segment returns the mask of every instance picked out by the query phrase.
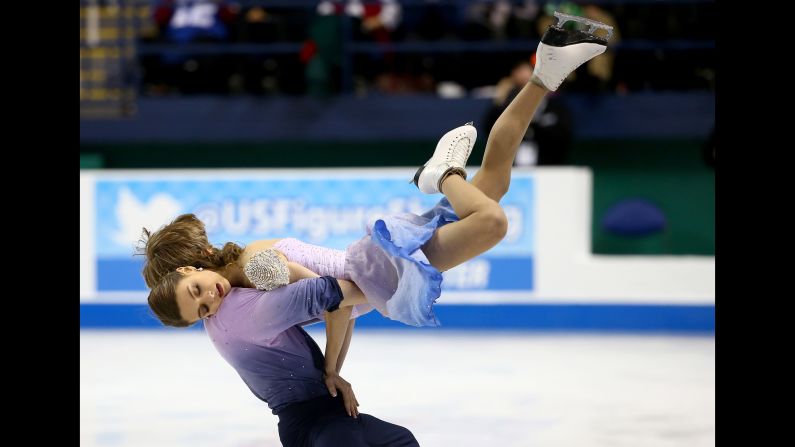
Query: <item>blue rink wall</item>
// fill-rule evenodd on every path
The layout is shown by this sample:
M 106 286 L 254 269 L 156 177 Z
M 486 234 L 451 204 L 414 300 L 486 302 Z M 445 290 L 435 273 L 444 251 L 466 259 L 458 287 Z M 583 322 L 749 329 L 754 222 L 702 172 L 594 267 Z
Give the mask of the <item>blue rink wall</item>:
M 442 324 L 440 328 L 428 328 L 428 330 L 505 330 L 551 331 L 643 332 L 714 333 L 715 323 L 715 308 L 710 305 L 648 305 L 606 304 L 602 305 L 582 304 L 549 304 L 527 305 L 502 304 L 498 305 L 436 305 L 436 313 Z M 182 329 L 164 328 L 153 316 L 146 305 L 130 304 L 80 304 L 80 328 L 111 329 L 126 329 L 130 328 L 176 330 Z M 416 328 L 390 320 L 373 311 L 359 318 L 356 325 L 357 329 L 367 328 L 416 330 Z M 190 329 L 201 329 L 203 325 L 197 324 Z

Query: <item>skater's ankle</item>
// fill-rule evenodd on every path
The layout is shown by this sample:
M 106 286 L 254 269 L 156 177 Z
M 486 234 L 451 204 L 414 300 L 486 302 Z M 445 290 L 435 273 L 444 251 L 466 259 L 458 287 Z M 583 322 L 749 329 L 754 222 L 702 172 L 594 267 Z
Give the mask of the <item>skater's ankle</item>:
M 551 90 L 546 87 L 543 83 L 540 78 L 538 78 L 534 73 L 531 77 L 530 81 L 531 83 L 540 87 L 546 91 L 544 92 L 550 92 Z
M 466 181 L 466 175 L 464 171 L 456 169 L 451 169 L 448 173 L 444 175 L 443 179 L 439 183 L 439 192 L 444 195 L 444 183 L 448 181 L 448 179 L 455 177 L 459 177 L 464 181 Z

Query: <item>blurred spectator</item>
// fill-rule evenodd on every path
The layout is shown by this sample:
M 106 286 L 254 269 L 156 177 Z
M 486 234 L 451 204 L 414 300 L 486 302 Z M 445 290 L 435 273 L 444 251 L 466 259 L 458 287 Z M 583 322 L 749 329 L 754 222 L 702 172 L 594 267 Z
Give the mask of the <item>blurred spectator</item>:
M 343 2 L 323 0 L 316 7 L 317 15 L 313 18 L 308 31 L 308 38 L 304 43 L 300 53 L 300 59 L 306 65 L 305 74 L 309 95 L 317 97 L 326 97 L 340 89 L 340 70 L 342 59 L 342 37 L 341 33 L 342 23 L 341 17 L 345 12 L 346 7 Z
M 387 43 L 393 41 L 392 34 L 400 24 L 402 16 L 402 9 L 399 3 L 394 0 L 374 0 L 369 1 L 349 0 L 345 8 L 348 15 L 355 19 L 354 36 L 355 40 L 366 40 L 383 43 Z
M 392 33 L 399 25 L 402 15 L 402 9 L 395 0 L 382 0 L 364 1 L 358 0 L 336 1 L 325 0 L 318 3 L 317 14 L 309 28 L 309 38 L 304 44 L 300 57 L 306 65 L 306 78 L 309 95 L 324 97 L 340 89 L 340 75 L 342 59 L 342 41 L 345 28 L 343 20 L 351 20 L 352 27 L 350 31 L 356 40 L 367 40 L 387 44 L 392 41 Z M 382 78 L 376 83 L 380 88 L 401 90 L 409 88 L 409 84 L 402 82 L 400 76 Z M 393 54 L 387 51 L 382 53 L 372 53 L 370 63 L 386 65 L 386 71 L 393 72 Z
M 514 162 L 514 166 L 557 165 L 567 164 L 572 140 L 572 120 L 570 112 L 555 91 L 546 96 L 539 106 L 521 143 Z M 516 64 L 509 75 L 499 81 L 496 87 L 493 103 L 483 118 L 483 128 L 489 134 L 496 120 L 523 87 L 529 82 L 532 75 L 532 67 L 530 61 L 522 60 Z
M 154 18 L 160 30 L 161 41 L 180 44 L 207 42 L 212 43 L 229 41 L 230 26 L 236 19 L 239 8 L 237 4 L 223 0 L 158 0 L 154 10 Z M 224 64 L 224 55 L 193 55 L 182 53 L 164 53 L 160 59 L 166 84 L 173 86 L 177 86 L 182 93 L 227 93 L 229 78 L 232 73 L 229 64 Z
M 466 23 L 463 30 L 463 38 L 469 40 L 478 40 L 501 39 L 505 38 L 505 28 L 510 16 L 512 7 L 510 2 L 506 0 L 497 0 L 489 3 L 483 2 L 473 2 L 468 5 L 466 11 Z
M 433 41 L 454 38 L 461 24 L 462 18 L 459 10 L 460 5 L 448 2 L 439 2 L 429 1 L 420 8 L 412 8 L 412 11 L 407 10 L 405 14 L 405 19 L 408 30 L 408 40 L 416 40 Z
M 536 0 L 524 0 L 519 4 L 514 4 L 510 19 L 506 26 L 506 32 L 508 37 L 512 39 L 533 39 L 541 37 L 537 32 L 536 23 L 540 9 Z
M 497 0 L 493 2 L 473 2 L 466 6 L 466 21 L 461 36 L 466 40 L 514 39 L 530 39 L 538 37 L 534 27 L 539 10 L 536 0 L 524 0 L 517 5 L 515 1 L 503 0 Z
M 279 74 L 285 71 L 285 67 L 280 67 L 278 58 L 270 54 L 253 53 L 238 56 L 238 68 L 232 78 L 232 89 L 239 93 L 259 94 L 276 92 L 283 88 L 279 81 Z M 272 13 L 270 9 L 255 5 L 245 9 L 239 14 L 236 29 L 236 40 L 241 42 L 254 43 L 263 43 L 287 41 L 287 32 L 285 22 L 280 15 Z M 291 72 L 288 76 L 295 77 Z
M 239 8 L 236 4 L 223 0 L 159 0 L 154 13 L 156 21 L 164 28 L 166 39 L 171 42 L 183 43 L 201 41 L 226 41 L 229 33 L 229 26 L 235 19 Z
M 254 6 L 245 10 L 239 17 L 237 40 L 243 42 L 275 42 L 287 40 L 286 37 L 287 34 L 283 20 L 277 15 L 272 14 L 270 11 L 260 6 Z
M 409 74 L 403 72 L 402 68 L 397 66 L 399 62 L 395 53 L 390 50 L 389 44 L 395 40 L 395 33 L 402 21 L 402 6 L 394 0 L 379 0 L 363 2 L 356 0 L 348 3 L 346 10 L 349 16 L 353 17 L 353 40 L 376 42 L 383 45 L 383 51 L 367 53 L 358 55 L 356 63 L 360 77 L 369 77 L 375 79 L 374 86 L 379 90 L 394 93 L 409 91 L 416 91 L 415 84 L 422 84 L 420 80 Z

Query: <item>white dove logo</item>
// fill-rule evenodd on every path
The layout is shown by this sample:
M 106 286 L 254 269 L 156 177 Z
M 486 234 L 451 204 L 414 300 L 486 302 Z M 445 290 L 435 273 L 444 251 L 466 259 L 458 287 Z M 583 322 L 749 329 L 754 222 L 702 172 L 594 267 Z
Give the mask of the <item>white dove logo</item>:
M 182 207 L 178 201 L 168 194 L 160 193 L 153 196 L 148 203 L 143 203 L 127 188 L 122 188 L 119 193 L 116 208 L 116 218 L 120 228 L 113 234 L 113 238 L 116 243 L 126 246 L 133 245 L 140 239 L 143 226 L 151 231 L 155 231 L 175 218 L 181 212 Z

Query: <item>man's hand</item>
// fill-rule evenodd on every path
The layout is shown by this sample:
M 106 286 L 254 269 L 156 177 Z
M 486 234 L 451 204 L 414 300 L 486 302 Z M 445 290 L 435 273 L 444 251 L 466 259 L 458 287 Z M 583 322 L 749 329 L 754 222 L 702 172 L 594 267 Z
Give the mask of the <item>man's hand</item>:
M 358 415 L 358 408 L 359 404 L 353 392 L 351 385 L 343 379 L 335 372 L 324 372 L 324 381 L 331 395 L 336 397 L 338 392 L 342 394 L 343 402 L 349 416 L 356 418 Z

